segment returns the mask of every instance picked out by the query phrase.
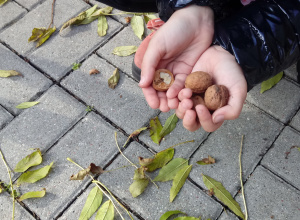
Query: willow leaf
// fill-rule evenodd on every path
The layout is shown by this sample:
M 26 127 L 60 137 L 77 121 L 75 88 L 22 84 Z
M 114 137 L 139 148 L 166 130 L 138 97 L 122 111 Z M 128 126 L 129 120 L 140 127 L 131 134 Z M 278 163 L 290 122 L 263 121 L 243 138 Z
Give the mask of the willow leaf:
M 173 220 L 202 220 L 199 218 L 187 216 L 182 216 L 184 217 L 178 217 Z
M 144 22 L 142 16 L 134 15 L 131 19 L 130 24 L 131 22 L 131 26 L 136 36 L 140 39 L 142 39 L 142 37 L 144 33 Z
M 1 6 L 9 0 L 0 0 L 0 6 Z
M 175 198 L 184 184 L 192 168 L 192 165 L 189 165 L 189 166 L 182 168 L 176 175 L 173 181 L 173 183 L 170 192 L 170 202 L 172 202 Z
M 101 35 L 101 37 L 106 35 L 108 27 L 108 25 L 106 17 L 103 15 L 102 15 L 98 17 L 98 28 L 97 32 L 100 37 Z
M 146 188 L 147 187 L 149 183 L 149 179 L 138 179 L 140 180 L 136 180 L 130 185 L 129 190 L 133 197 L 136 197 L 143 193 Z
M 14 170 L 16 172 L 24 172 L 29 168 L 33 166 L 37 166 L 37 165 L 41 164 L 42 160 L 42 155 L 40 149 L 36 149 L 36 151 L 35 151 L 29 155 L 28 155 L 20 161 L 17 164 Z
M 0 70 L 0 77 L 6 78 L 9 77 L 13 76 L 22 75 L 20 73 L 14 70 Z
M 103 196 L 103 194 L 101 190 L 96 186 L 90 191 L 84 206 L 82 210 L 80 215 L 79 220 L 87 220 L 94 214 L 101 204 Z
M 153 142 L 157 144 L 160 144 L 161 139 L 162 139 L 159 134 L 160 134 L 161 130 L 162 130 L 162 126 L 158 118 L 159 117 L 156 117 L 150 120 L 150 136 Z
M 188 166 L 188 160 L 187 160 L 183 158 L 176 158 L 172 160 L 167 164 L 160 169 L 159 174 L 155 177 L 154 181 L 159 181 L 163 182 L 171 180 L 173 180 L 177 173 L 179 171 L 183 168 L 187 166 Z
M 52 34 L 56 31 L 56 27 L 55 26 L 52 28 L 47 29 L 45 33 L 40 37 L 36 46 L 37 47 L 41 46 L 41 45 L 47 41 Z
M 168 211 L 161 216 L 159 220 L 167 220 L 170 216 L 180 214 L 186 214 L 182 212 L 177 210 L 172 210 L 174 211 Z
M 93 7 L 86 10 L 85 13 L 85 17 L 78 25 L 88 24 L 95 20 L 96 19 L 98 18 L 96 17 L 91 17 L 93 16 L 91 15 L 97 11 L 97 5 L 94 5 Z
M 238 216 L 242 218 L 243 219 L 245 219 L 245 217 L 238 203 L 233 199 L 231 195 L 225 188 L 221 183 L 210 177 L 202 174 L 204 183 L 208 189 L 213 189 L 214 195 Z
M 175 129 L 176 125 L 177 121 L 178 123 L 178 116 L 177 118 L 176 114 L 171 115 L 166 121 L 165 124 L 162 129 L 159 135 L 159 136 L 163 138 L 165 136 L 172 132 Z
M 113 9 L 112 7 L 108 6 L 107 7 L 99 9 L 92 14 L 91 17 L 95 17 L 97 18 L 102 15 L 105 15 L 111 13 L 111 12 Z
M 264 92 L 270 89 L 274 86 L 280 81 L 283 76 L 283 71 L 279 73 L 273 77 L 267 80 L 262 82 L 261 87 L 260 93 L 262 94 Z
M 174 148 L 168 148 L 168 149 L 161 151 L 156 154 L 155 155 L 153 161 L 146 166 L 148 172 L 150 172 L 154 171 L 159 168 L 161 168 L 167 164 L 173 158 L 174 154 Z
M 40 191 L 36 191 L 28 192 L 22 195 L 21 196 L 18 200 L 18 201 L 22 201 L 26 199 L 33 198 L 40 198 L 44 197 L 46 193 L 46 189 L 44 187 L 44 189 Z
M 128 56 L 136 52 L 138 47 L 133 45 L 134 46 L 121 46 L 114 48 L 113 52 L 112 53 L 119 56 Z
M 107 201 L 102 205 L 98 211 L 96 216 L 95 219 L 96 220 L 114 220 L 114 207 L 111 201 L 107 200 L 109 201 Z
M 16 106 L 16 108 L 21 109 L 26 109 L 31 107 L 39 103 L 40 102 L 24 102 Z
M 120 77 L 119 70 L 116 68 L 113 73 L 113 74 L 108 80 L 108 84 L 110 88 L 114 89 L 117 85 L 119 81 Z

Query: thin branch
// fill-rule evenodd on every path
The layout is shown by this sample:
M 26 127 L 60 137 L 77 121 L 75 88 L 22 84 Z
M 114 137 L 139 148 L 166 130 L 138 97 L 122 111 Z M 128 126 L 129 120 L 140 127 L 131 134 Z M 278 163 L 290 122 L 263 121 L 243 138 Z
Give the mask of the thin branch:
M 51 23 L 49 25 L 48 29 L 53 25 L 54 15 L 54 10 L 55 0 L 53 0 L 52 6 L 51 17 Z
M 243 135 L 241 140 L 241 144 L 239 156 L 239 160 L 240 176 L 240 181 L 242 193 L 243 200 L 245 211 L 245 220 L 249 219 L 248 218 L 248 215 L 246 203 L 244 191 L 244 189 L 242 177 L 242 165 L 241 158 L 243 145 L 244 135 Z
M 11 189 L 11 193 L 13 200 L 13 207 L 12 216 L 12 220 L 14 220 L 15 210 L 15 199 L 13 185 L 11 176 L 11 172 L 8 166 L 6 161 L 5 160 L 4 156 L 1 150 L 0 148 L 0 150 L 1 156 L 3 161 L 5 165 L 9 176 Z

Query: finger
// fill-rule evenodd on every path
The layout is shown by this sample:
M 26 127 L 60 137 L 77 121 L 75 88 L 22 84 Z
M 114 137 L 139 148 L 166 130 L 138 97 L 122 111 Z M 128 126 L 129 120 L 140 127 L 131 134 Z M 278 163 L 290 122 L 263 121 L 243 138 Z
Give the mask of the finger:
M 189 99 L 191 98 L 193 93 L 191 89 L 187 88 L 185 88 L 181 90 L 178 95 L 178 99 L 181 101 L 185 99 Z
M 193 104 L 192 100 L 188 99 L 184 99 L 178 106 L 177 111 L 176 109 L 176 114 L 178 118 L 183 119 L 184 116 L 186 111 L 192 109 L 193 105 Z
M 175 79 L 173 83 L 169 89 L 168 89 L 167 93 L 167 97 L 170 99 L 172 99 L 178 96 L 179 92 L 184 88 L 185 84 L 185 80 L 187 76 L 186 74 L 177 74 L 175 77 Z
M 168 105 L 170 109 L 177 109 L 179 105 L 179 101 L 178 98 L 174 98 L 172 99 L 168 99 Z
M 163 112 L 167 112 L 171 109 L 168 107 L 168 103 L 167 99 L 166 94 L 165 92 L 158 92 L 158 95 L 160 103 L 159 109 Z
M 193 110 L 187 110 L 184 116 L 183 121 L 183 125 L 187 130 L 191 131 L 195 131 L 201 127 L 201 126 L 197 118 L 197 115 L 195 111 Z
M 221 114 L 219 119 L 220 119 L 218 123 L 214 123 L 212 117 L 212 116 L 207 108 L 203 105 L 197 105 L 196 107 L 196 111 L 201 125 L 204 130 L 208 132 L 212 132 L 216 130 L 221 126 L 224 121 L 224 116 L 222 115 Z
M 146 100 L 148 104 L 151 108 L 155 109 L 159 108 L 160 104 L 160 101 L 157 94 L 156 90 L 152 87 L 146 87 L 148 88 L 143 88 L 142 90 Z

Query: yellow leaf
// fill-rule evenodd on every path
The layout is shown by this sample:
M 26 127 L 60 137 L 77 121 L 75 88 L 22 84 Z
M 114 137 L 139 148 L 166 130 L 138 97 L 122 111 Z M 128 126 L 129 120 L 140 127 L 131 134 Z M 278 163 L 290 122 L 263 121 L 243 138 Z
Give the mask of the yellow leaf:
M 130 21 L 133 30 L 136 36 L 140 39 L 142 39 L 142 37 L 144 33 L 144 22 L 142 16 L 140 16 L 134 15 L 131 19 L 131 23 Z
M 9 77 L 14 76 L 21 75 L 21 74 L 14 70 L 0 70 L 0 77 L 6 78 Z
M 98 29 L 97 31 L 99 36 L 101 36 L 101 37 L 106 35 L 107 32 L 106 32 L 108 28 L 108 25 L 106 17 L 103 15 L 102 15 L 98 17 Z

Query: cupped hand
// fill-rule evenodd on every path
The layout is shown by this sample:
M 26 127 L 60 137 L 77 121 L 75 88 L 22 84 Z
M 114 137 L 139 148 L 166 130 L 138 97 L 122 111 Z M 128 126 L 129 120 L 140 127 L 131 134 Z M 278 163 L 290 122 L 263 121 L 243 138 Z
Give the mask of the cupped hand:
M 201 127 L 205 130 L 209 132 L 217 130 L 225 120 L 237 119 L 241 112 L 247 93 L 247 84 L 241 68 L 235 60 L 234 56 L 219 46 L 212 46 L 204 52 L 194 67 L 192 71 L 204 71 L 211 74 L 215 85 L 225 85 L 229 91 L 229 99 L 227 105 L 215 111 L 211 114 L 209 110 L 203 105 L 197 105 L 195 109 L 193 109 L 193 104 L 191 99 L 192 91 L 186 88 L 181 90 L 178 96 L 179 100 L 181 101 L 176 111 L 177 116 L 183 120 L 183 126 L 190 131 L 195 131 Z
M 171 109 L 169 108 L 176 109 L 179 103 L 177 96 L 179 92 L 183 89 L 186 76 L 191 72 L 202 53 L 211 45 L 214 32 L 214 20 L 213 11 L 208 7 L 192 5 L 176 11 L 171 17 L 153 36 L 149 44 L 143 59 L 141 70 L 141 79 L 139 85 L 142 89 L 145 97 L 150 107 L 156 109 L 158 108 L 165 113 Z M 156 69 L 169 69 L 175 76 L 175 80 L 173 84 L 169 89 L 168 92 L 158 92 L 151 87 Z

